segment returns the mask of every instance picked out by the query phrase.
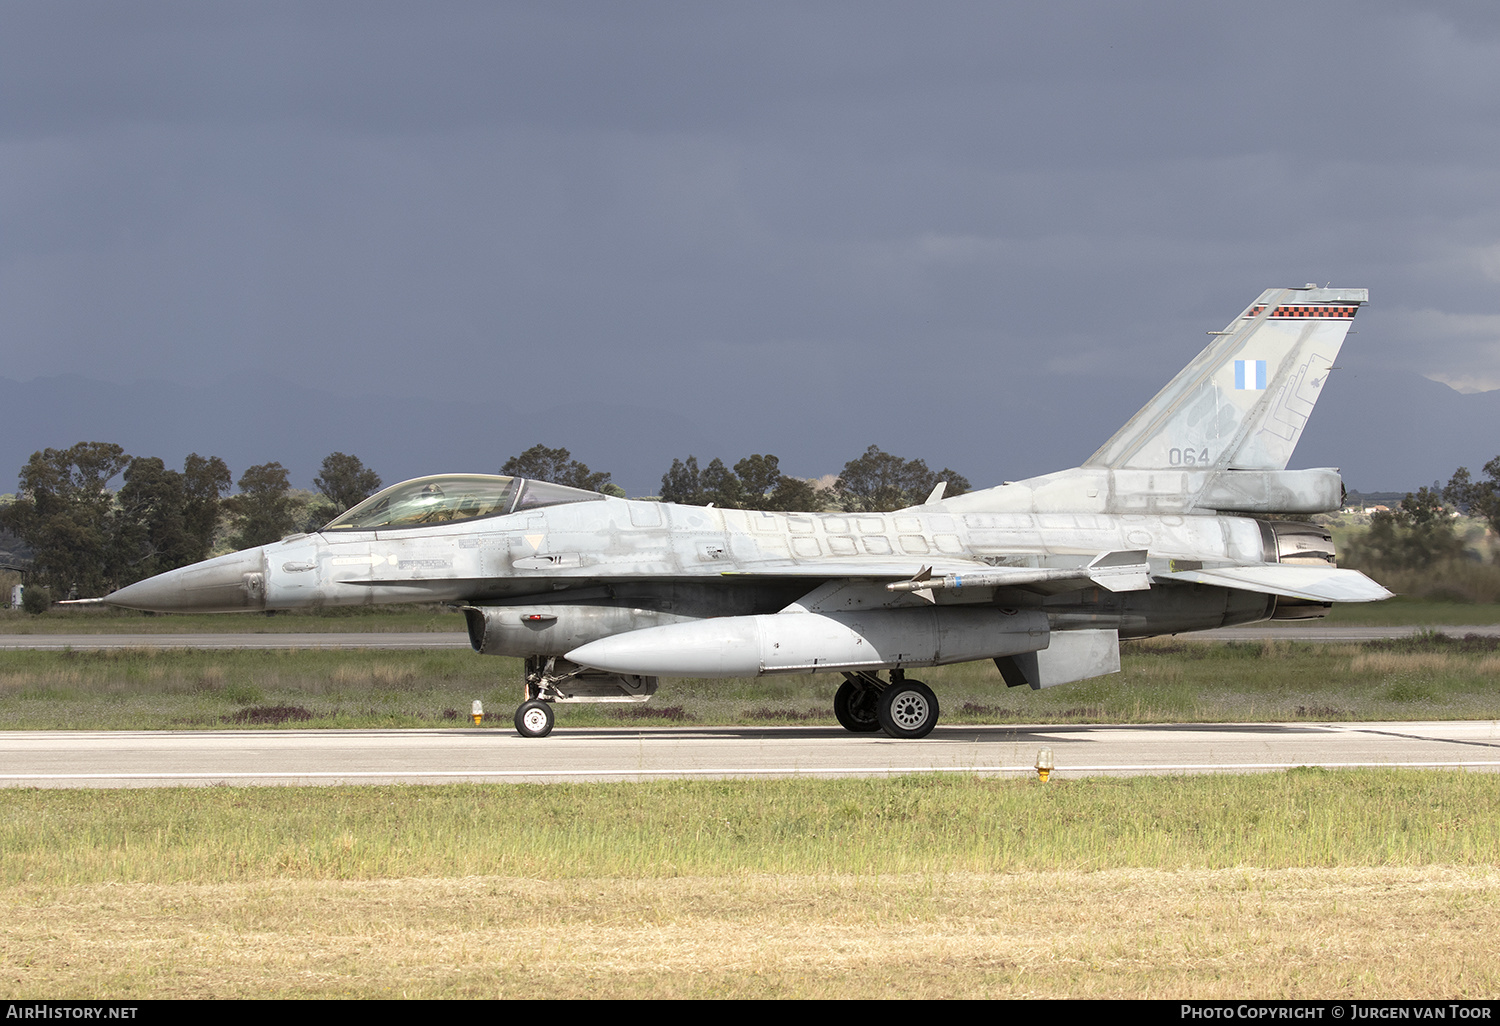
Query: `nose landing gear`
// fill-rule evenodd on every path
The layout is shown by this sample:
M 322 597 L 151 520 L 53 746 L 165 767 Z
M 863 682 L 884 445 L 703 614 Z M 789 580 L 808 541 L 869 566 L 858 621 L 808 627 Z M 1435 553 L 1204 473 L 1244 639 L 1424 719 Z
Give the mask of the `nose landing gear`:
M 545 737 L 552 731 L 554 724 L 553 705 L 557 703 L 638 703 L 646 701 L 657 691 L 657 677 L 615 674 L 584 668 L 557 657 L 533 656 L 526 659 L 526 677 L 524 702 L 516 711 L 514 722 L 517 732 L 524 737 Z
M 555 721 L 551 703 L 538 700 L 530 700 L 519 706 L 515 713 L 514 722 L 517 732 L 524 737 L 544 737 L 552 731 Z

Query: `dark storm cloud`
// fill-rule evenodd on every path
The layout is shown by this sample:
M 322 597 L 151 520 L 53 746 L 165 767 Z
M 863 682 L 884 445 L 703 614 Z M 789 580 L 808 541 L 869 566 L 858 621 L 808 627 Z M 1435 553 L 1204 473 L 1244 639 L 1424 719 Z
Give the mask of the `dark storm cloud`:
M 149 377 L 204 384 L 236 369 L 269 372 L 315 389 L 570 408 L 565 427 L 585 440 L 621 427 L 589 412 L 598 401 L 669 407 L 748 450 L 775 448 L 797 473 L 826 473 L 869 443 L 970 469 L 975 480 L 1052 469 L 1038 423 L 1079 460 L 1263 287 L 1314 280 L 1370 287 L 1375 300 L 1347 354 L 1356 365 L 1413 371 L 1472 387 L 1500 387 L 1500 15 L 1491 4 L 1350 3 L 992 4 L 117 4 L 9 3 L 0 41 L 0 299 L 11 379 L 75 371 L 115 381 Z M 656 463 L 678 455 L 672 439 L 650 439 Z M 1092 396 L 1087 414 L 1057 416 L 1077 396 Z

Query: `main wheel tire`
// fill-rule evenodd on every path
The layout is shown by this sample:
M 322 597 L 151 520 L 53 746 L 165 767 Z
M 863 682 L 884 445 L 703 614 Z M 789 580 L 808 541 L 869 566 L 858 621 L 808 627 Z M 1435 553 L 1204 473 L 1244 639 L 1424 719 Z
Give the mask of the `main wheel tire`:
M 517 731 L 522 737 L 544 737 L 550 733 L 554 725 L 554 715 L 550 703 L 538 700 L 531 700 L 522 704 L 515 713 L 514 724 Z
M 875 689 L 846 681 L 837 689 L 833 702 L 834 714 L 840 725 L 850 732 L 859 733 L 878 732 L 881 728 L 877 710 L 879 694 Z
M 889 686 L 880 694 L 877 706 L 880 728 L 892 738 L 914 739 L 924 737 L 932 731 L 938 722 L 939 708 L 935 694 L 921 681 L 907 680 Z

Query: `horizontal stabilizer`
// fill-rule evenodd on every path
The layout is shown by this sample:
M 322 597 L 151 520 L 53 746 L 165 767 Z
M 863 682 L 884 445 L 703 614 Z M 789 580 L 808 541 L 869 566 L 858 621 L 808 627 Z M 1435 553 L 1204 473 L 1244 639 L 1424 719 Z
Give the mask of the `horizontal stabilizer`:
M 1260 564 L 1247 566 L 1213 568 L 1154 574 L 1156 580 L 1174 580 L 1303 599 L 1319 602 L 1372 602 L 1392 597 L 1392 593 L 1359 571 L 1328 567 L 1279 564 Z

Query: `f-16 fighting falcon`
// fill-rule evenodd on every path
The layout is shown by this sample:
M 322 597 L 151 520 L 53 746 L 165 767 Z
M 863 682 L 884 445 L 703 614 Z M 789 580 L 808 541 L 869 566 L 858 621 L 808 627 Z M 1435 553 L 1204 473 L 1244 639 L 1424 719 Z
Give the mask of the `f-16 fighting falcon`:
M 1324 614 L 1333 602 L 1381 601 L 1391 593 L 1357 571 L 1336 568 L 1331 535 L 1318 525 L 1256 515 L 1317 513 L 1339 508 L 1343 487 L 1337 469 L 1285 469 L 1366 290 L 1307 287 L 1265 291 L 1081 467 L 946 498 L 941 482 L 921 505 L 888 513 L 774 513 L 621 499 L 535 480 L 463 473 L 423 477 L 386 488 L 316 531 L 177 569 L 118 590 L 103 602 L 154 611 L 236 611 L 423 601 L 457 604 L 476 652 L 525 659 L 525 694 L 514 721 L 523 736 L 547 735 L 556 702 L 646 701 L 662 677 L 735 677 L 832 671 L 844 677 L 833 701 L 837 720 L 848 730 L 920 739 L 939 722 L 939 699 L 910 669 L 992 659 L 1008 684 L 1039 689 L 1119 671 L 1119 640 Z

